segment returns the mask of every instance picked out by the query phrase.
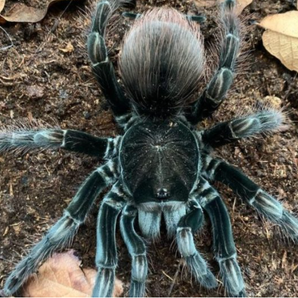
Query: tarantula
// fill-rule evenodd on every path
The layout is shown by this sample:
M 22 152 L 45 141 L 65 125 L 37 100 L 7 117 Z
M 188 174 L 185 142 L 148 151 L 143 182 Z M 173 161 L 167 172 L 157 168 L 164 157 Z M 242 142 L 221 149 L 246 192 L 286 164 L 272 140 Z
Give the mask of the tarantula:
M 162 216 L 169 235 L 175 238 L 178 249 L 196 280 L 207 289 L 217 287 L 217 281 L 204 259 L 196 248 L 193 235 L 203 226 L 203 211 L 207 211 L 213 230 L 213 249 L 227 293 L 231 296 L 245 296 L 245 286 L 238 263 L 229 214 L 221 197 L 209 181 L 219 181 L 227 185 L 247 203 L 270 220 L 280 225 L 288 236 L 298 241 L 298 219 L 292 215 L 274 198 L 249 179 L 238 169 L 220 159 L 211 157 L 212 149 L 261 133 L 278 130 L 285 119 L 281 112 L 269 109 L 220 123 L 213 127 L 198 131 L 195 125 L 213 113 L 219 107 L 232 83 L 240 44 L 239 22 L 234 11 L 236 0 L 225 0 L 220 8 L 224 32 L 218 68 L 198 99 L 189 103 L 193 95 L 197 93 L 199 83 L 204 67 L 204 55 L 197 18 L 184 15 L 173 9 L 165 8 L 154 8 L 143 14 L 131 14 L 135 19 L 123 43 L 119 60 L 122 88 L 116 77 L 113 66 L 109 59 L 105 40 L 107 24 L 118 8 L 134 2 L 130 1 L 111 0 L 99 2 L 93 19 L 92 30 L 88 37 L 88 52 L 94 73 L 102 91 L 109 104 L 118 124 L 123 128 L 123 135 L 112 138 L 99 138 L 80 131 L 55 129 L 3 130 L 0 136 L 0 150 L 44 148 L 60 148 L 102 158 L 106 162 L 94 171 L 84 182 L 60 219 L 34 247 L 9 276 L 4 287 L 4 293 L 9 296 L 17 292 L 30 275 L 37 270 L 38 266 L 54 252 L 68 245 L 87 216 L 95 200 L 104 189 L 111 185 L 111 189 L 105 196 L 99 210 L 97 228 L 96 265 L 98 269 L 93 296 L 111 296 L 114 283 L 117 260 L 115 233 L 117 220 L 120 215 L 120 230 L 132 260 L 131 280 L 129 296 L 140 297 L 144 295 L 148 266 L 144 239 L 135 231 L 136 220 L 143 237 L 153 239 L 159 235 Z

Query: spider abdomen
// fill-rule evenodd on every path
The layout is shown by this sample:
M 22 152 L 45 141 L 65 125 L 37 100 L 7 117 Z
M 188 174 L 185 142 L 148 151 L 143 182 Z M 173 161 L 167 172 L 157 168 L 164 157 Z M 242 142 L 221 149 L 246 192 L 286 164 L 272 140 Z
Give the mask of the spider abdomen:
M 125 88 L 131 99 L 133 104 L 140 114 L 161 118 L 165 118 L 169 116 L 177 115 L 198 88 L 201 75 L 204 64 L 203 48 L 201 44 L 198 25 L 189 23 L 185 16 L 173 9 L 165 8 L 155 8 L 137 19 L 125 39 L 122 48 L 119 66 L 120 64 L 121 75 Z
M 198 172 L 198 160 L 200 160 L 197 142 L 191 130 L 183 124 L 179 122 L 159 122 L 155 123 L 147 121 L 137 124 L 128 130 L 124 137 L 121 145 L 120 154 L 121 169 L 123 182 L 131 194 L 136 205 L 152 202 L 157 203 L 171 201 L 181 201 L 186 202 L 190 192 L 196 180 Z

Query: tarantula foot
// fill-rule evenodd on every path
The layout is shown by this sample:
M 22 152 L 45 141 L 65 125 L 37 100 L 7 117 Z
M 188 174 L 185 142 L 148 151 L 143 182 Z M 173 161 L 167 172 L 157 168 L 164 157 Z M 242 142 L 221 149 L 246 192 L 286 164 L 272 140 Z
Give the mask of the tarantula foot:
M 8 297 L 5 293 L 3 288 L 2 290 L 1 288 L 0 293 L 0 297 Z
M 92 297 L 111 297 L 113 292 L 115 276 L 115 269 L 113 268 L 99 268 L 97 274 L 94 289 L 93 287 Z
M 186 258 L 186 262 L 190 269 L 192 274 L 193 274 L 198 282 L 204 287 L 208 289 L 211 289 L 217 287 L 217 281 L 215 277 L 212 272 L 208 268 L 206 263 L 203 259 L 199 254 L 196 254 L 196 255 L 189 257 Z
M 129 293 L 129 297 L 144 297 L 145 291 L 145 283 L 143 282 L 135 281 L 131 281 L 131 283 Z
M 280 221 L 280 224 L 285 231 L 287 236 L 288 236 L 296 243 L 298 243 L 298 219 L 288 212 L 284 210 L 283 213 L 282 217 Z
M 265 216 L 265 217 L 281 226 L 286 236 L 290 237 L 294 242 L 298 243 L 298 219 L 293 215 L 284 209 L 281 203 L 273 197 L 264 191 L 260 189 L 255 197 L 251 201 L 251 205 L 255 207 L 259 212 Z
M 235 255 L 231 257 L 226 259 L 218 260 L 220 265 L 220 269 L 221 275 L 223 279 L 224 284 L 229 296 L 234 297 L 242 297 L 246 295 L 245 293 L 243 277 L 242 276 L 241 271 L 236 259 Z
M 7 280 L 4 286 L 3 290 L 1 290 L 1 297 L 10 297 L 19 290 L 22 284 L 20 277 L 15 275 L 16 274 L 11 274 Z
M 244 290 L 240 291 L 237 297 L 247 297 L 246 291 L 243 289 Z

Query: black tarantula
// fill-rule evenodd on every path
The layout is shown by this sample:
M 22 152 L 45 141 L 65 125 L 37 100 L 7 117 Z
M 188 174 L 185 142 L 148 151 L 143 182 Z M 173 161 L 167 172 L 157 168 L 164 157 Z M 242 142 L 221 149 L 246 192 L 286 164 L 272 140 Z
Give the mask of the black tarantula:
M 270 109 L 220 123 L 213 127 L 198 131 L 195 125 L 213 113 L 219 107 L 232 83 L 240 45 L 239 22 L 235 14 L 235 0 L 225 0 L 220 7 L 224 31 L 218 69 L 197 100 L 190 104 L 186 104 L 198 90 L 199 81 L 204 67 L 204 56 L 196 17 L 186 16 L 173 9 L 155 7 L 142 15 L 129 13 L 135 20 L 123 43 L 119 63 L 124 91 L 118 82 L 105 44 L 106 26 L 116 10 L 121 6 L 134 5 L 133 1 L 110 0 L 99 2 L 93 19 L 92 30 L 88 37 L 88 51 L 94 73 L 119 125 L 123 127 L 123 135 L 112 138 L 99 138 L 79 131 L 54 129 L 16 130 L 3 130 L 0 135 L 0 150 L 42 148 L 60 148 L 103 158 L 106 162 L 94 171 L 82 185 L 61 218 L 33 248 L 27 256 L 18 264 L 5 283 L 4 292 L 7 297 L 17 292 L 30 275 L 37 270 L 38 266 L 54 252 L 64 248 L 69 244 L 89 213 L 94 201 L 105 188 L 111 185 L 111 190 L 105 195 L 98 214 L 97 233 L 96 265 L 98 269 L 93 296 L 111 296 L 117 267 L 117 252 L 115 234 L 117 220 L 120 215 L 120 230 L 132 260 L 131 279 L 129 295 L 135 297 L 144 296 L 148 266 L 145 241 L 134 229 L 137 220 L 143 237 L 153 239 L 159 235 L 162 216 L 165 222 L 168 234 L 175 238 L 179 251 L 196 280 L 207 289 L 217 287 L 217 281 L 200 252 L 196 249 L 193 236 L 203 225 L 203 210 L 207 212 L 212 224 L 214 255 L 219 264 L 221 277 L 229 296 L 245 296 L 245 286 L 238 263 L 229 214 L 221 197 L 208 181 L 219 181 L 227 185 L 247 203 L 270 220 L 280 225 L 285 234 L 298 241 L 298 219 L 292 215 L 274 198 L 249 179 L 239 170 L 221 159 L 213 158 L 210 154 L 213 149 L 253 135 L 280 129 L 284 119 L 281 112 Z

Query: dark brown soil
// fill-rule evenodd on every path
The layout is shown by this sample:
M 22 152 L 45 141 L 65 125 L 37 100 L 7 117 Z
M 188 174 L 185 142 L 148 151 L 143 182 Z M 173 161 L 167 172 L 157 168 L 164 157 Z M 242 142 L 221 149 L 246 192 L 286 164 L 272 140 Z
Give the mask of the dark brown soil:
M 89 22 L 82 12 L 94 8 L 94 3 L 75 1 L 69 7 L 66 3 L 53 6 L 44 20 L 38 24 L 11 24 L 4 27 L 13 41 L 14 47 L 0 52 L 0 125 L 4 126 L 18 120 L 36 118 L 54 125 L 58 124 L 63 128 L 79 129 L 100 136 L 114 136 L 121 132 L 117 127 L 90 70 L 85 48 Z M 263 138 L 243 141 L 220 149 L 216 154 L 236 165 L 267 191 L 282 201 L 285 207 L 297 213 L 298 187 L 298 79 L 295 73 L 289 71 L 263 48 L 261 38 L 262 30 L 254 26 L 249 29 L 246 42 L 250 51 L 250 67 L 236 78 L 233 90 L 212 120 L 205 121 L 203 125 L 211 125 L 219 121 L 226 120 L 253 107 L 262 107 L 269 104 L 283 108 L 291 122 L 287 131 Z M 0 155 L 0 289 L 16 263 L 53 223 L 57 221 L 83 180 L 101 162 L 96 159 L 61 151 L 44 151 L 15 156 L 11 154 Z M 218 184 L 217 188 L 225 200 L 231 215 L 239 262 L 243 272 L 249 295 L 258 296 L 298 296 L 298 261 L 297 246 L 283 239 L 278 228 L 260 218 L 257 213 L 242 203 L 230 190 Z M 147 296 L 224 296 L 224 287 L 207 292 L 194 282 L 181 264 L 175 248 L 162 232 L 162 241 L 149 246 L 150 273 L 147 284 Z M 93 266 L 95 251 L 95 227 L 97 211 L 95 207 L 86 224 L 80 229 L 73 246 L 82 257 L 84 266 Z M 257 1 L 245 9 L 244 15 L 248 15 L 247 20 L 259 20 L 268 14 L 284 12 L 296 8 L 288 1 L 266 1 Z M 204 231 L 196 237 L 197 246 L 209 261 L 214 273 L 218 273 L 218 265 L 213 261 L 210 225 L 207 219 Z M 119 266 L 116 273 L 125 284 L 125 296 L 128 288 L 130 275 L 130 258 L 118 232 Z M 192 1 L 140 1 L 138 10 L 142 11 L 153 5 L 171 5 L 184 12 L 196 12 Z M 212 35 L 215 31 L 216 16 L 214 8 L 200 9 L 207 14 L 207 23 L 202 28 L 208 43 L 213 41 Z M 1 47 L 10 44 L 6 36 L 0 30 Z M 125 28 L 121 25 L 114 37 L 117 44 Z M 63 51 L 69 43 L 74 47 L 72 52 Z M 116 46 L 111 55 L 115 62 L 117 51 Z

